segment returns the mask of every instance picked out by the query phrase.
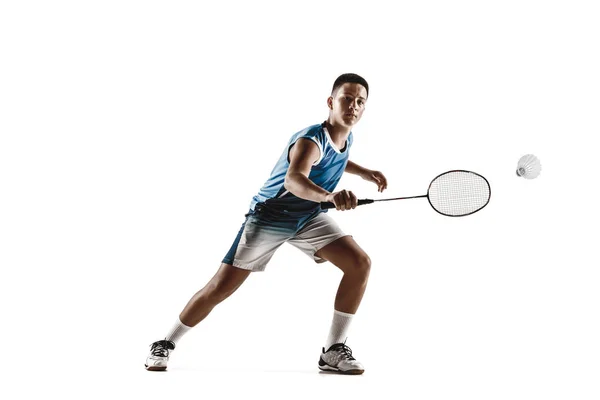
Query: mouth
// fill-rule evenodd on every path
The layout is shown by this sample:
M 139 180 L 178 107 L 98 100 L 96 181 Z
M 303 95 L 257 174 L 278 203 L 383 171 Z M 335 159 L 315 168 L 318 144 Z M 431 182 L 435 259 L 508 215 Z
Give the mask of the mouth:
M 350 113 L 346 113 L 345 115 L 344 113 L 344 116 L 349 117 L 357 118 L 358 117 L 354 114 Z

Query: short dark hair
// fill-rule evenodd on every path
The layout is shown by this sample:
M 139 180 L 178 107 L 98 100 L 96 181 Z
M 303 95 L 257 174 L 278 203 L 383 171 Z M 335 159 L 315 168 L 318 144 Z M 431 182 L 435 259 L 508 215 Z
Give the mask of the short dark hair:
M 332 94 L 341 86 L 346 83 L 357 83 L 361 85 L 365 88 L 367 93 L 368 98 L 369 88 L 367 81 L 359 75 L 352 73 L 346 73 L 339 76 L 334 82 L 332 90 Z

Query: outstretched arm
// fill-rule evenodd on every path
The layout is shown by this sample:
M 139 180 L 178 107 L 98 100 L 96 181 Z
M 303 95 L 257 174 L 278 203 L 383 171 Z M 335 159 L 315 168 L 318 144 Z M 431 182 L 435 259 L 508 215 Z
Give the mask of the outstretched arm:
M 387 180 L 383 173 L 379 171 L 376 171 L 365 168 L 349 160 L 348 161 L 345 170 L 348 173 L 357 175 L 368 181 L 375 183 L 378 187 L 378 191 L 381 192 L 387 188 Z

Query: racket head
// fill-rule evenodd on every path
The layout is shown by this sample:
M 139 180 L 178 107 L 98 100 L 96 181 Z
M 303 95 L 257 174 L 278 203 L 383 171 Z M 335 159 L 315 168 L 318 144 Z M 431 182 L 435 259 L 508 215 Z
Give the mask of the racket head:
M 463 170 L 452 170 L 443 173 L 434 178 L 429 186 L 427 196 L 429 202 L 432 208 L 439 213 L 445 216 L 457 217 L 470 215 L 484 208 L 489 202 L 491 195 L 491 189 L 489 183 L 486 178 L 474 172 Z

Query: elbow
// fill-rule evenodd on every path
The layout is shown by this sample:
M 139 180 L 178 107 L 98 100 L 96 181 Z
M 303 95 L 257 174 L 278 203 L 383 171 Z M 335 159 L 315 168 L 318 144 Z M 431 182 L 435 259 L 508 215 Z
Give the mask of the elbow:
M 292 174 L 289 173 L 285 176 L 283 185 L 285 189 L 286 190 L 295 195 L 297 194 L 295 192 L 300 188 L 297 174 L 292 173 Z
M 291 191 L 292 184 L 292 180 L 290 178 L 288 174 L 286 174 L 283 185 L 284 187 L 287 191 Z
M 290 190 L 291 183 L 292 183 L 289 175 L 286 174 L 284 179 L 283 180 L 283 186 L 285 189 L 286 190 Z

